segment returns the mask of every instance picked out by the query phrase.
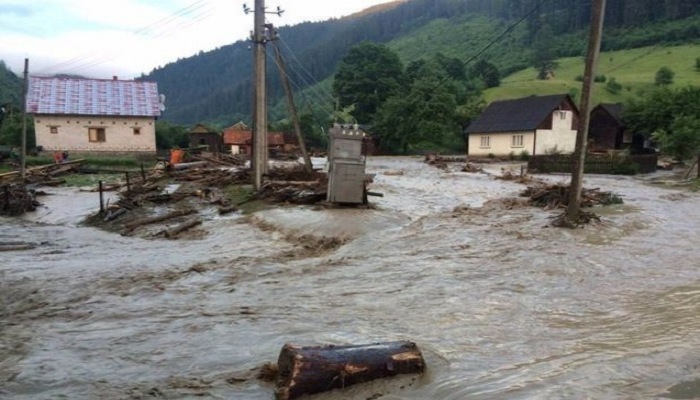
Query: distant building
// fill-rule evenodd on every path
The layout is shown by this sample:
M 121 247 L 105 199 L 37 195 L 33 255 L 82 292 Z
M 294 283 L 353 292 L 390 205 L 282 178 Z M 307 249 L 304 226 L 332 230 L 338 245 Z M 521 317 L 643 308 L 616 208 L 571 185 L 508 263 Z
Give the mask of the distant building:
M 494 101 L 465 129 L 468 156 L 505 156 L 511 154 L 519 154 L 524 151 L 531 155 L 542 155 L 554 151 L 565 153 L 572 153 L 575 147 L 579 111 L 570 96 L 561 93 L 561 95 L 535 96 L 512 100 Z
M 252 140 L 253 132 L 242 121 L 223 130 L 223 144 L 225 148 L 233 154 L 241 154 L 250 156 L 252 153 Z M 298 146 L 296 135 L 285 132 L 268 132 L 268 148 L 277 149 L 285 151 L 291 151 L 294 147 Z
M 625 135 L 625 127 L 622 121 L 622 104 L 611 104 L 601 103 L 592 109 L 590 119 L 588 139 L 588 147 L 590 151 L 597 152 L 612 150 L 618 150 L 624 147 L 630 147 L 632 143 L 632 134 Z
M 207 146 L 207 151 L 214 152 L 221 152 L 223 148 L 223 143 L 221 134 L 218 130 L 203 124 L 196 124 L 190 131 L 190 147 Z
M 39 77 L 31 76 L 28 83 L 27 112 L 34 116 L 36 140 L 37 145 L 48 151 L 68 151 L 78 153 L 156 153 L 155 128 L 155 121 L 160 116 L 162 101 L 155 82 L 119 80 L 115 77 L 111 80 L 96 79 Z

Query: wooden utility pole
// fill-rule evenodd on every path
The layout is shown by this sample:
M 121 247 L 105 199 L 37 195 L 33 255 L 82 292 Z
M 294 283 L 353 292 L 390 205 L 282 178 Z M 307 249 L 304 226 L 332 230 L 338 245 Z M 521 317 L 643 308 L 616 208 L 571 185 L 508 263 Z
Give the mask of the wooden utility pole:
M 579 220 L 583 174 L 584 169 L 590 116 L 590 104 L 596 67 L 600 49 L 606 0 L 593 0 L 588 48 L 581 97 L 579 122 L 577 132 L 576 143 L 570 189 L 570 195 L 567 210 L 565 216 L 565 225 L 576 226 Z
M 26 177 L 26 165 L 27 143 L 26 132 L 27 128 L 26 123 L 26 106 L 28 87 L 28 76 L 29 60 L 25 57 L 24 64 L 23 83 L 22 106 L 22 124 L 21 157 L 20 163 L 21 167 L 21 176 L 23 182 Z
M 297 111 L 287 72 L 285 68 L 279 47 L 278 42 L 275 40 L 273 44 L 275 51 L 275 55 L 283 86 L 287 99 L 288 110 L 293 123 L 297 138 L 304 161 L 306 171 L 310 173 L 313 171 L 313 166 L 307 151 L 301 129 Z
M 267 41 L 265 23 L 265 0 L 255 0 L 254 19 L 254 40 L 255 46 L 254 50 L 255 64 L 255 111 L 253 137 L 253 145 L 252 164 L 254 179 L 254 189 L 259 190 L 262 185 L 262 176 L 267 173 L 268 163 L 267 122 L 266 85 L 266 51 L 265 49 Z

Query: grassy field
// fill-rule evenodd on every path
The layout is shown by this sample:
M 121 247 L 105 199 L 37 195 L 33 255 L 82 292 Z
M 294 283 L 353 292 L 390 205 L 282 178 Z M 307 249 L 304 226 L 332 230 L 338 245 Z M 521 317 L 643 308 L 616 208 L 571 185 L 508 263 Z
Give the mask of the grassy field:
M 695 69 L 696 60 L 700 55 L 700 44 L 669 47 L 657 46 L 611 52 L 601 53 L 599 60 L 597 75 L 605 75 L 606 79 L 614 78 L 624 88 L 616 95 L 605 89 L 606 83 L 596 83 L 593 94 L 593 104 L 623 102 L 643 96 L 645 91 L 654 88 L 655 73 L 662 67 L 666 66 L 675 72 L 674 82 L 672 86 L 679 87 L 690 85 L 700 86 L 700 72 Z M 487 90 L 484 94 L 487 101 L 518 98 L 533 95 L 543 95 L 563 93 L 580 92 L 583 83 L 576 80 L 576 76 L 582 76 L 584 71 L 584 57 L 558 59 L 559 65 L 553 78 L 545 81 L 536 79 L 537 72 L 533 67 L 523 70 L 504 78 L 500 87 Z

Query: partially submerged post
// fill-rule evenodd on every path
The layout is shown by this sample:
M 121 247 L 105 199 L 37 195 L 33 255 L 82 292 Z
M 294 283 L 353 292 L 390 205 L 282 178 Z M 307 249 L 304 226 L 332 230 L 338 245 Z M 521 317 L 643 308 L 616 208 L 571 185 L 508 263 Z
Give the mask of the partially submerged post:
M 600 48 L 606 0 L 594 0 L 592 10 L 589 42 L 581 97 L 580 112 L 571 182 L 570 197 L 566 213 L 561 221 L 564 226 L 577 226 L 579 220 L 582 184 L 585 161 L 587 140 L 590 116 L 590 105 L 596 66 Z
M 279 354 L 278 365 L 279 377 L 275 393 L 277 400 L 290 400 L 306 395 L 318 393 L 401 374 L 419 374 L 425 371 L 425 363 L 421 352 L 415 343 L 406 341 L 362 345 L 298 347 L 287 343 Z
M 104 181 L 100 180 L 98 185 L 99 187 L 99 194 L 100 210 L 100 214 L 104 213 L 103 191 L 103 182 Z
M 353 204 L 362 204 L 366 203 L 365 165 L 367 160 L 362 151 L 365 132 L 357 125 L 348 125 L 334 124 L 329 133 L 330 140 L 328 158 L 329 165 L 327 201 L 332 203 Z

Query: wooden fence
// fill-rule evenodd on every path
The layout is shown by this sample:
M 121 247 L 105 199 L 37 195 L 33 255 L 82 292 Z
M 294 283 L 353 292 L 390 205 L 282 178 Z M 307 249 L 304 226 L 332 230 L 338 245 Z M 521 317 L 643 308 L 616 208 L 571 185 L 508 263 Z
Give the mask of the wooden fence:
M 584 172 L 595 174 L 608 174 L 631 175 L 638 173 L 651 173 L 656 172 L 658 159 L 657 154 L 622 155 L 618 154 L 588 154 L 585 161 Z M 573 155 L 552 155 L 532 156 L 528 162 L 528 170 L 534 172 L 548 173 L 553 172 L 571 173 L 573 166 Z

